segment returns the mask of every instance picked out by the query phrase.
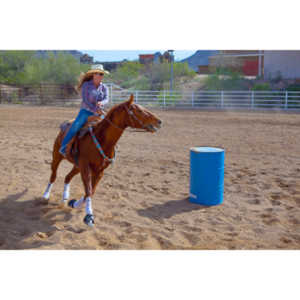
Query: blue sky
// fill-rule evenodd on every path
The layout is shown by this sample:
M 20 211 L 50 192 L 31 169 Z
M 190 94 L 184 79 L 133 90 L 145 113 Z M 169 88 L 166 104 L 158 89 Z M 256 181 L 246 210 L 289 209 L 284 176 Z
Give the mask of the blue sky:
M 89 55 L 93 56 L 95 61 L 121 61 L 125 59 L 130 60 L 134 60 L 138 59 L 138 55 L 141 54 L 151 54 L 159 51 L 163 54 L 166 50 L 80 50 L 81 52 L 86 53 Z M 175 50 L 174 53 L 176 62 L 190 56 L 196 52 L 196 50 Z

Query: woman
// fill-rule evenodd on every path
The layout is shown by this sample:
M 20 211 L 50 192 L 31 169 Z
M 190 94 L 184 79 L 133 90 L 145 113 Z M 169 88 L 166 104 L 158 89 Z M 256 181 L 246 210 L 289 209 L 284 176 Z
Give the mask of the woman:
M 102 83 L 103 78 L 104 74 L 109 74 L 109 72 L 104 70 L 102 65 L 94 65 L 91 70 L 87 71 L 81 78 L 77 87 L 79 92 L 81 88 L 82 101 L 81 105 L 80 110 L 76 118 L 62 142 L 62 145 L 59 152 L 66 158 L 66 149 L 68 144 L 71 140 L 82 127 L 86 122 L 89 116 L 96 115 L 97 110 L 103 109 L 104 105 L 108 103 L 109 99 L 108 98 L 109 95 L 107 86 Z

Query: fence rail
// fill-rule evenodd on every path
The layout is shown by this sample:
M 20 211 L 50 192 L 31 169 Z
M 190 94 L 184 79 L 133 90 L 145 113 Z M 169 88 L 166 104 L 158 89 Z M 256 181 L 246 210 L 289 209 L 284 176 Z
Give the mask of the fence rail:
M 130 94 L 134 94 L 135 102 L 147 107 L 195 109 L 234 109 L 253 110 L 257 109 L 272 110 L 300 110 L 300 91 L 185 91 L 187 92 L 162 90 L 163 91 L 127 90 L 114 89 L 110 86 L 110 103 L 115 104 L 127 100 Z M 34 105 L 48 105 L 79 106 L 81 101 L 80 97 L 72 86 L 43 85 L 37 86 L 8 87 L 0 85 L 0 103 L 14 103 Z

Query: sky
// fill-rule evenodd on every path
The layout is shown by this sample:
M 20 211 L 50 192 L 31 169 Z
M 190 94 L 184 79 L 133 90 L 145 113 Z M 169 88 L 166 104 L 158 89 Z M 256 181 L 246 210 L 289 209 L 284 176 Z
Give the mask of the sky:
M 79 50 L 82 52 L 94 57 L 94 61 L 106 62 L 107 61 L 121 61 L 125 59 L 130 60 L 137 60 L 139 56 L 139 54 L 152 54 L 159 51 L 162 55 L 166 50 Z M 195 53 L 198 50 L 176 50 L 174 51 L 175 61 L 178 61 L 188 57 Z

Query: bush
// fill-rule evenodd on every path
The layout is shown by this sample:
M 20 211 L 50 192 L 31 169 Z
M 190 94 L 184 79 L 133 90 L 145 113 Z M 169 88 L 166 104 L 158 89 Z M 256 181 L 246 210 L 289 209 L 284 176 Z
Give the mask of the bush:
M 270 83 L 258 83 L 254 85 L 251 89 L 251 90 L 256 91 L 267 91 L 271 90 L 271 88 Z
M 298 84 L 293 84 L 289 85 L 286 89 L 286 91 L 300 91 L 300 85 Z
M 205 81 L 205 90 L 242 90 L 247 88 L 244 81 L 239 72 L 232 71 L 227 69 L 217 69 L 217 71 L 213 74 L 208 76 L 206 80 Z
M 127 62 L 123 63 L 112 72 L 108 77 L 115 81 L 119 84 L 123 85 L 125 82 L 125 84 L 135 78 L 139 75 L 141 70 L 144 66 L 138 62 Z

